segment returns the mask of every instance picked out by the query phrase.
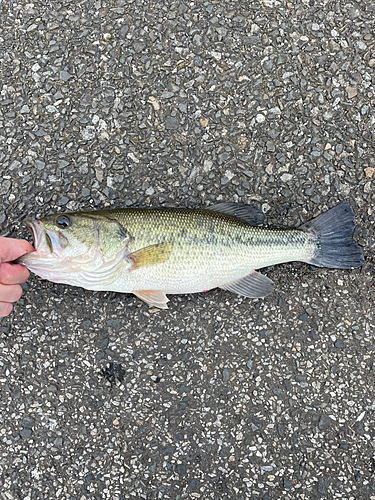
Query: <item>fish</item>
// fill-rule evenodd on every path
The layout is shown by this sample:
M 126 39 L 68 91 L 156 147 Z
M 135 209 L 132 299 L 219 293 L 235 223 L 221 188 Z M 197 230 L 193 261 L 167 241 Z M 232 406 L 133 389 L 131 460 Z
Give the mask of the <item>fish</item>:
M 152 307 L 167 309 L 168 294 L 189 294 L 220 288 L 248 298 L 264 298 L 274 291 L 274 282 L 258 270 L 265 267 L 292 261 L 299 261 L 324 268 L 349 269 L 360 267 L 364 261 L 362 250 L 352 238 L 355 226 L 353 210 L 348 202 L 343 202 L 295 229 L 272 229 L 260 226 L 265 217 L 256 206 L 236 203 L 222 203 L 206 208 L 191 209 L 179 208 L 126 208 L 53 214 L 40 219 L 31 219 L 26 222 L 33 234 L 35 251 L 21 257 L 18 261 L 38 276 L 53 282 L 82 287 L 89 290 L 132 293 Z

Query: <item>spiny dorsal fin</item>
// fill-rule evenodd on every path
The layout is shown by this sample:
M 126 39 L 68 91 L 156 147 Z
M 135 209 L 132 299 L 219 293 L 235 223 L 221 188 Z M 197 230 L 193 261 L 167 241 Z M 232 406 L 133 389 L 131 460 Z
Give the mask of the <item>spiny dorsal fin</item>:
M 260 209 L 254 205 L 241 204 L 237 203 L 222 203 L 208 207 L 206 208 L 209 210 L 221 213 L 235 217 L 253 226 L 261 225 L 264 221 L 265 217 Z

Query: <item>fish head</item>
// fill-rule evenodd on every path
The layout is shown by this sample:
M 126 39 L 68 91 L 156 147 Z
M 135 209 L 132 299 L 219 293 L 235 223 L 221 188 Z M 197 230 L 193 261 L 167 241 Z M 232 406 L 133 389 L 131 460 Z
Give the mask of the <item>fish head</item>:
M 39 276 L 56 282 L 74 284 L 78 280 L 96 280 L 105 279 L 109 282 L 117 277 L 113 273 L 120 267 L 131 266 L 131 262 L 126 260 L 127 248 L 130 238 L 125 229 L 114 219 L 108 216 L 88 212 L 64 213 L 50 215 L 41 219 L 30 219 L 25 222 L 32 232 L 36 251 L 21 257 L 18 261 Z

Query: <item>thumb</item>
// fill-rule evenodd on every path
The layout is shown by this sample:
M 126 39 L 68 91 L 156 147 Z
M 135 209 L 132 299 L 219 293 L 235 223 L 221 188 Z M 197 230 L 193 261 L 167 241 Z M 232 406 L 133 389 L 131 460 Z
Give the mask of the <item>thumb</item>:
M 0 236 L 0 262 L 10 262 L 27 253 L 33 252 L 35 250 L 29 242 L 25 240 L 21 240 L 13 238 L 6 238 Z

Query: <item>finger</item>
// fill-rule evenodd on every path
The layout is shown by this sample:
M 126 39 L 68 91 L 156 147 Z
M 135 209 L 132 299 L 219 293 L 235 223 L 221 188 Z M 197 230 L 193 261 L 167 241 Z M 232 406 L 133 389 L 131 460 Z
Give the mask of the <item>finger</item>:
M 27 253 L 33 252 L 35 250 L 32 246 L 28 241 L 2 237 L 0 235 L 0 262 L 10 262 Z
M 9 315 L 11 312 L 13 308 L 13 305 L 10 303 L 4 302 L 0 302 L 0 317 L 4 317 Z
M 30 272 L 23 266 L 18 264 L 6 263 L 2 263 L 0 266 L 0 283 L 7 285 L 11 284 L 15 284 L 24 283 L 28 279 Z
M 11 285 L 6 285 L 0 284 L 0 302 L 16 302 L 20 298 L 22 294 L 22 290 L 21 286 L 17 284 Z

